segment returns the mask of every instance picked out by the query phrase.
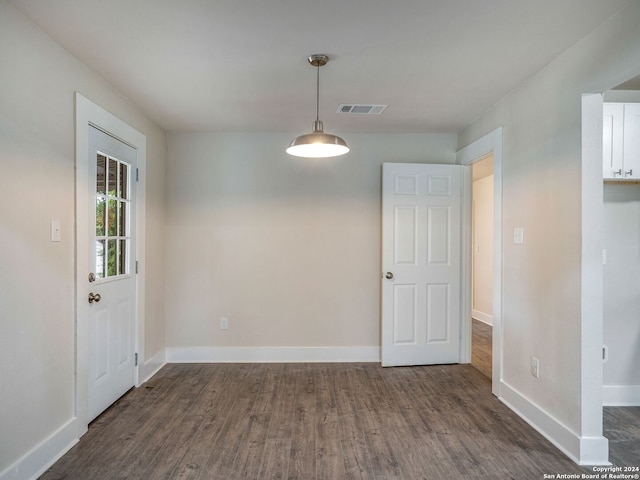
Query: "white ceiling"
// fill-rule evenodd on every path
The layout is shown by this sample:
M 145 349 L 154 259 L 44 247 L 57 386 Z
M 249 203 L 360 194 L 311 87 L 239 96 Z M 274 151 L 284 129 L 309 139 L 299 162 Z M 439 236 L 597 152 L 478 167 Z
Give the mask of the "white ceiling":
M 20 10 L 75 56 L 90 66 L 144 110 L 147 115 L 168 131 L 251 131 L 303 133 L 310 131 L 315 115 L 315 70 L 305 59 L 311 53 L 327 53 L 332 59 L 320 72 L 320 117 L 327 132 L 457 133 L 523 81 L 611 16 L 631 0 L 161 0 L 10 0 Z M 336 115 L 340 103 L 389 104 L 387 110 L 380 116 Z

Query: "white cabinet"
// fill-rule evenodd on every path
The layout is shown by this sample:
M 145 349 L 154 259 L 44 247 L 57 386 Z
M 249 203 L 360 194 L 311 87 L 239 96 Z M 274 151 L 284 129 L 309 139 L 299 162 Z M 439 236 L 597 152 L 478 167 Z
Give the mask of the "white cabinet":
M 634 171 L 630 178 L 640 178 L 640 104 L 624 104 L 624 120 L 623 173 L 630 170 Z
M 640 180 L 640 104 L 634 103 L 604 103 L 603 108 L 603 179 L 608 180 Z
M 603 179 L 622 179 L 623 145 L 624 104 L 612 103 L 603 103 Z

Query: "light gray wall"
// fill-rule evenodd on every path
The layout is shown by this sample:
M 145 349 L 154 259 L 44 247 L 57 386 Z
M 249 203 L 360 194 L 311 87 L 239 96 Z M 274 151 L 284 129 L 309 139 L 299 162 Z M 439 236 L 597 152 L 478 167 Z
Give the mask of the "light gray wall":
M 493 245 L 494 217 L 493 212 L 494 204 L 493 199 L 494 175 L 489 175 L 473 181 L 472 190 L 473 212 L 473 278 L 472 317 L 492 325 L 493 309 Z
M 640 73 L 640 2 L 631 2 L 629 6 L 614 16 L 501 101 L 459 136 L 459 146 L 463 147 L 499 126 L 504 126 L 503 207 L 503 381 L 559 422 L 578 434 L 581 430 L 581 289 L 581 97 L 583 93 L 605 91 Z M 525 245 L 513 245 L 513 229 L 516 225 L 524 227 Z M 533 354 L 540 359 L 541 375 L 537 380 L 530 373 L 530 358 Z
M 222 346 L 226 347 L 283 346 L 309 347 L 380 346 L 380 281 L 381 163 L 388 162 L 454 163 L 457 138 L 453 135 L 343 135 L 353 149 L 347 156 L 330 159 L 302 159 L 286 155 L 284 150 L 291 138 L 289 134 L 168 134 L 166 273 L 166 347 Z M 229 331 L 219 331 L 218 324 L 220 316 L 230 317 Z
M 609 347 L 608 360 L 604 366 L 604 386 L 640 386 L 640 321 L 638 313 L 640 309 L 640 185 L 632 184 L 604 185 L 604 224 L 605 228 L 604 245 L 607 252 L 607 260 L 604 272 L 604 343 Z
M 74 317 L 75 291 L 74 268 L 74 172 L 75 146 L 74 92 L 77 91 L 117 116 L 147 136 L 147 258 L 147 329 L 145 343 L 148 356 L 164 348 L 163 287 L 165 137 L 163 131 L 147 119 L 137 108 L 78 60 L 60 47 L 7 2 L 2 0 L 0 6 L 0 188 L 3 196 L 0 210 L 0 473 L 72 418 L 74 414 Z M 49 226 L 52 219 L 61 220 L 62 242 L 49 242 Z

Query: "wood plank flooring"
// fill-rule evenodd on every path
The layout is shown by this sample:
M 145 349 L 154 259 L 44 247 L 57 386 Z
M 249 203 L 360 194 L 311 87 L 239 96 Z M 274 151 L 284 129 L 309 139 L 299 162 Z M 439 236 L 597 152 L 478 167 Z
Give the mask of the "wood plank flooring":
M 490 393 L 490 380 L 471 365 L 456 365 L 382 369 L 378 364 L 351 364 L 169 364 L 144 385 L 129 392 L 95 421 L 80 441 L 42 476 L 42 480 L 82 479 L 101 480 L 142 479 L 244 480 L 248 479 L 333 480 L 348 479 L 395 480 L 432 479 L 542 479 L 544 474 L 592 472 L 573 463 Z M 628 453 L 637 454 L 637 447 L 629 447 Z
M 624 466 L 635 466 L 640 467 L 640 407 L 604 407 L 604 436 L 609 439 L 610 458 L 610 462 L 615 465 Z
M 472 319 L 472 355 L 471 364 L 491 380 L 492 377 L 492 326 L 474 319 Z

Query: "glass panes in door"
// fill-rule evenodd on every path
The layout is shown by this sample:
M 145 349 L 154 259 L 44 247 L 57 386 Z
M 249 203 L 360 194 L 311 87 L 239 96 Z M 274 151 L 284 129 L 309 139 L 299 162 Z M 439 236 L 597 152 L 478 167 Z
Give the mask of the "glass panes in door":
M 96 158 L 96 241 L 95 249 L 97 278 L 105 279 L 130 274 L 131 226 L 130 222 L 131 196 L 131 166 L 127 163 L 98 151 Z

